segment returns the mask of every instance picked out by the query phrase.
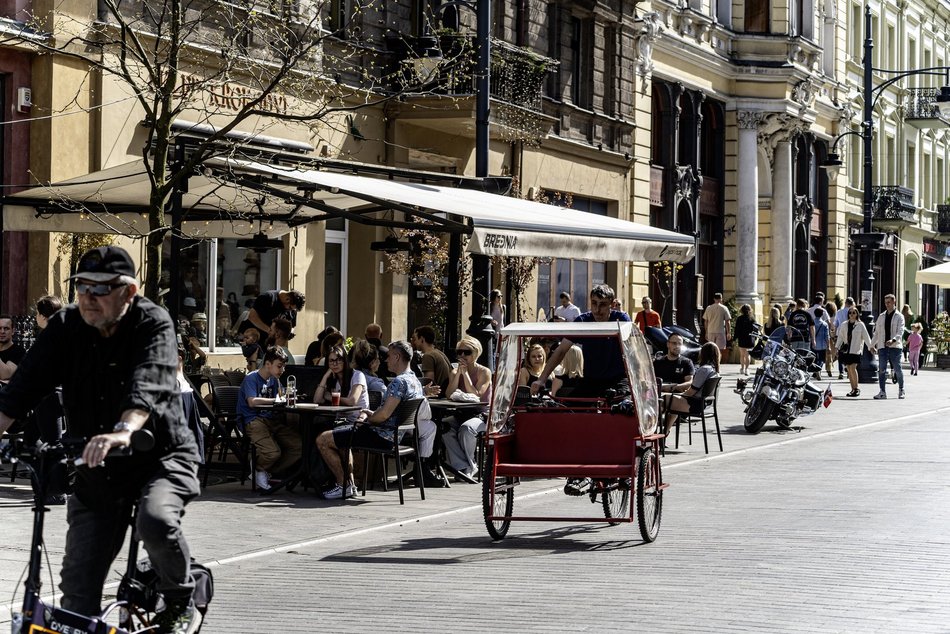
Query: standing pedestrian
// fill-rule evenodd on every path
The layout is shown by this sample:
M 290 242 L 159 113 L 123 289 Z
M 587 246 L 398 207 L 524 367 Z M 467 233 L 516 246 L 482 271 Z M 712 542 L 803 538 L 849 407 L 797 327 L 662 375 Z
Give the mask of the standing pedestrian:
M 648 296 L 641 299 L 642 310 L 636 313 L 634 317 L 634 321 L 639 327 L 641 332 L 645 333 L 647 327 L 651 327 L 662 328 L 662 322 L 660 314 L 652 309 L 652 299 Z
M 490 293 L 490 315 L 492 319 L 492 325 L 497 334 L 506 324 L 506 308 L 502 301 L 502 292 L 498 289 L 493 289 Z
M 830 362 L 827 357 L 827 351 L 829 346 L 830 336 L 827 320 L 827 314 L 821 306 L 814 307 L 815 322 L 814 326 L 815 332 L 813 351 L 816 357 L 816 363 L 819 367 L 815 379 L 820 378 L 820 369 L 821 363 L 825 365 L 828 377 L 832 377 Z
M 784 318 L 782 315 L 781 306 L 778 304 L 774 304 L 771 309 L 769 318 L 764 327 L 764 334 L 767 336 L 771 335 L 777 329 L 784 326 Z
M 739 360 L 740 368 L 740 374 L 744 375 L 748 375 L 748 370 L 750 363 L 750 356 L 749 351 L 754 345 L 752 334 L 759 326 L 755 321 L 752 315 L 751 305 L 745 304 L 740 307 L 740 313 L 736 321 L 735 334 L 740 356 Z
M 856 397 L 860 395 L 858 383 L 857 365 L 861 360 L 865 346 L 871 347 L 871 339 L 864 324 L 859 318 L 859 312 L 853 304 L 848 310 L 847 320 L 838 327 L 838 358 L 845 367 L 852 390 L 846 396 L 851 397 Z
M 848 322 L 850 310 L 855 307 L 855 300 L 850 296 L 845 299 L 843 307 L 836 312 L 832 324 L 835 330 L 836 342 L 836 351 L 840 349 L 840 337 L 838 334 L 838 328 Z M 838 356 L 838 380 L 842 379 L 845 365 Z
M 904 316 L 896 310 L 896 298 L 892 293 L 884 296 L 886 310 L 877 316 L 871 347 L 872 354 L 878 354 L 879 360 L 878 376 L 880 392 L 873 398 L 880 400 L 887 398 L 885 387 L 887 376 L 887 365 L 891 365 L 892 370 L 896 376 L 899 390 L 898 399 L 905 398 L 903 375 L 900 362 L 902 354 L 902 337 L 904 326 Z
M 913 323 L 911 327 L 911 333 L 908 337 L 908 349 L 911 373 L 913 375 L 917 375 L 919 369 L 921 352 L 923 345 L 923 339 L 921 333 L 921 323 Z
M 731 314 L 727 307 L 722 303 L 722 294 L 718 292 L 713 295 L 713 303 L 706 308 L 703 317 L 706 336 L 706 340 L 715 343 L 719 347 L 721 355 L 725 350 L 728 342 L 732 339 L 730 331 L 731 321 Z

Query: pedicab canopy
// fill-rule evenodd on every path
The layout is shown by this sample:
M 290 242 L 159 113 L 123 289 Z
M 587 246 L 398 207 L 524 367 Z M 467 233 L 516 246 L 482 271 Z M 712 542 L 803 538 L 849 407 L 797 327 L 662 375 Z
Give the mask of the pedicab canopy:
M 489 422 L 489 432 L 501 432 L 509 418 L 517 389 L 519 374 L 526 347 L 531 339 L 559 339 L 566 338 L 583 348 L 584 338 L 599 337 L 614 338 L 621 350 L 642 435 L 654 433 L 657 427 L 659 414 L 657 386 L 651 356 L 646 342 L 640 330 L 631 322 L 587 322 L 553 323 L 542 322 L 538 323 L 512 323 L 500 331 L 499 350 Z M 585 358 L 585 370 L 590 362 Z

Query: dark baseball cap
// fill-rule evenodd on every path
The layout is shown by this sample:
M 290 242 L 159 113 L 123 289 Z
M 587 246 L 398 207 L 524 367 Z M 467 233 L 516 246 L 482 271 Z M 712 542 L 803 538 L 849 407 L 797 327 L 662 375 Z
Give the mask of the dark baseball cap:
M 96 282 L 111 282 L 120 276 L 126 276 L 135 279 L 135 268 L 131 258 L 124 249 L 114 246 L 101 246 L 89 250 L 83 254 L 78 263 L 76 273 L 67 279 L 84 279 Z

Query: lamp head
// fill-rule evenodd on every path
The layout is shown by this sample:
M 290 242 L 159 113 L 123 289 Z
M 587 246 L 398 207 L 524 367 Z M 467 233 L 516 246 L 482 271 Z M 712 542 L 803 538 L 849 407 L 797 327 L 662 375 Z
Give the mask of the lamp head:
M 826 160 L 819 166 L 827 171 L 829 178 L 835 178 L 838 174 L 843 165 L 843 163 L 839 155 L 834 152 L 830 152 Z

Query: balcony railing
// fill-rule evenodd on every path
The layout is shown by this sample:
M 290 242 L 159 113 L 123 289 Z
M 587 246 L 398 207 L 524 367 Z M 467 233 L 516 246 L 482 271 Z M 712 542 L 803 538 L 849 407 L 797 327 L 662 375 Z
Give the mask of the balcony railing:
M 910 88 L 908 92 L 904 114 L 906 123 L 918 128 L 945 127 L 949 122 L 942 118 L 936 105 L 936 98 L 939 94 L 939 89 L 933 88 Z
M 387 45 L 393 56 L 397 89 L 412 88 L 413 79 L 410 75 L 413 60 L 440 54 L 437 70 L 429 80 L 418 87 L 426 93 L 454 96 L 471 95 L 475 93 L 475 72 L 477 45 L 474 37 L 452 33 L 448 34 L 414 37 L 397 36 L 387 39 Z M 540 112 L 543 89 L 547 76 L 557 71 L 558 61 L 493 38 L 490 72 L 491 97 L 496 101 L 533 112 Z
M 937 214 L 935 226 L 935 232 L 943 234 L 950 234 L 950 205 L 942 204 L 937 206 Z
M 916 223 L 916 208 L 914 204 L 914 193 L 912 189 L 901 186 L 881 186 L 872 188 L 875 201 L 872 218 L 876 221 L 912 223 Z

